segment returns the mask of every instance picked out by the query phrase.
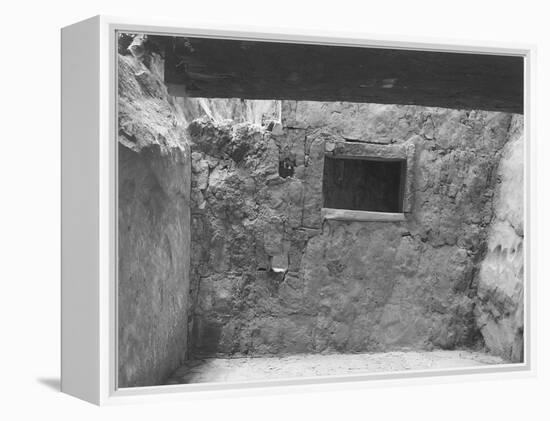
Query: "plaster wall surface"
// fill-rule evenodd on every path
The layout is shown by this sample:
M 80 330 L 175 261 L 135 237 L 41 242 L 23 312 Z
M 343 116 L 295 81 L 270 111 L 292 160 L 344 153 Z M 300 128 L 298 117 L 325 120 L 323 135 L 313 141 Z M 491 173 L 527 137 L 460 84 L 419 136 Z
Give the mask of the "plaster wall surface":
M 168 96 L 158 69 L 159 61 L 153 56 L 148 57 L 147 65 L 138 58 L 131 55 L 118 55 L 119 103 L 118 122 L 119 126 L 118 147 L 118 380 L 118 387 L 154 385 L 163 382 L 185 359 L 187 348 L 187 319 L 189 284 L 190 217 L 190 151 L 186 143 L 181 116 L 172 98 Z
M 487 243 L 487 252 L 480 266 L 478 277 L 478 304 L 476 308 L 477 321 L 488 348 L 494 353 L 514 362 L 523 361 L 524 299 L 523 277 L 524 271 L 524 259 L 523 184 L 524 180 L 523 143 L 523 119 L 517 115 L 513 120 L 510 131 L 510 139 L 504 148 L 497 172 L 498 183 L 495 192 L 493 220 L 490 225 Z
M 513 119 L 522 119 L 506 113 L 392 105 L 282 101 L 282 125 L 275 124 L 271 131 L 252 125 L 196 119 L 187 130 L 192 143 L 191 240 L 192 352 L 197 355 L 249 355 L 329 352 L 363 352 L 411 349 L 482 347 L 484 343 L 475 315 L 479 265 L 485 254 L 489 226 L 493 220 L 497 171 Z M 412 178 L 410 211 L 403 222 L 358 222 L 323 220 L 320 212 L 323 205 L 322 184 L 326 145 L 350 140 L 390 145 L 414 144 L 413 168 L 406 170 Z M 280 162 L 292 162 L 293 176 L 280 177 Z

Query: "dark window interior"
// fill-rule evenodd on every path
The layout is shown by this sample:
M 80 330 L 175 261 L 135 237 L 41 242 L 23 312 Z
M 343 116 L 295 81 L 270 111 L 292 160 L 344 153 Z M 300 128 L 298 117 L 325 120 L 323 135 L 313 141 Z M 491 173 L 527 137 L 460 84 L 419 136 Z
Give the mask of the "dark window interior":
M 329 208 L 385 212 L 402 212 L 403 193 L 405 181 L 406 160 L 385 160 L 351 159 L 332 158 L 326 157 L 324 165 L 323 186 L 324 207 Z

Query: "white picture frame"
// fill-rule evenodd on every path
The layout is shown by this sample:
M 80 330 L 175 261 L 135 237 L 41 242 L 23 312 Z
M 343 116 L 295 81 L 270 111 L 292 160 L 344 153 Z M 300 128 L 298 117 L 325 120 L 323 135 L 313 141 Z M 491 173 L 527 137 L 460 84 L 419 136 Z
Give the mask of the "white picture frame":
M 534 300 L 531 299 L 534 287 L 530 269 L 531 225 L 530 188 L 532 175 L 532 123 L 534 47 L 529 45 L 504 45 L 481 43 L 465 45 L 455 41 L 388 38 L 345 33 L 321 33 L 297 30 L 290 32 L 273 29 L 234 27 L 229 25 L 194 27 L 175 22 L 97 16 L 62 29 L 62 356 L 61 391 L 98 405 L 204 397 L 280 392 L 289 393 L 298 390 L 324 390 L 336 387 L 370 387 L 385 383 L 454 381 L 475 376 L 479 378 L 524 376 L 533 374 L 535 369 L 532 320 Z M 116 226 L 117 199 L 116 192 L 116 31 L 274 41 L 424 50 L 524 56 L 525 66 L 525 150 L 525 269 L 525 357 L 523 363 L 434 371 L 410 371 L 334 377 L 322 377 L 233 384 L 196 384 L 144 387 L 121 389 L 116 388 L 117 323 L 116 318 L 117 233 Z

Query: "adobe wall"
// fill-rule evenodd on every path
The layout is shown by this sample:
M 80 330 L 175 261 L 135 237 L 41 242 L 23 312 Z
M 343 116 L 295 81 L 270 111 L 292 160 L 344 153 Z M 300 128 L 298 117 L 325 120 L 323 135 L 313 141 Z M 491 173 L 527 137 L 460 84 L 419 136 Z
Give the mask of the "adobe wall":
M 282 124 L 267 130 L 247 124 L 215 123 L 205 119 L 193 121 L 187 130 L 192 143 L 191 229 L 191 346 L 195 355 L 236 354 L 247 355 L 311 352 L 344 352 L 377 351 L 407 348 L 422 349 L 482 346 L 483 340 L 475 315 L 479 264 L 485 255 L 488 231 L 493 218 L 493 202 L 497 181 L 497 170 L 503 149 L 508 141 L 512 114 L 392 105 L 282 101 Z M 414 151 L 411 186 L 411 211 L 403 222 L 356 222 L 325 220 L 321 217 L 323 164 L 326 142 L 356 141 L 383 144 L 413 144 Z M 279 164 L 286 161 L 293 165 L 293 176 L 279 177 Z
M 168 96 L 157 67 L 159 63 L 158 57 L 148 56 L 147 66 L 139 59 L 130 55 L 119 55 L 118 174 L 118 387 L 155 385 L 161 383 L 184 361 L 187 350 L 187 320 L 189 285 L 190 215 L 190 150 L 185 140 L 183 120 L 172 98 Z
M 495 191 L 493 219 L 489 227 L 487 243 L 487 252 L 481 264 L 477 279 L 478 289 L 477 294 L 476 319 L 487 346 L 491 352 L 514 362 L 522 362 L 524 354 L 523 346 L 524 332 L 524 310 L 523 306 L 524 292 L 523 282 L 524 266 L 524 222 L 523 218 L 524 182 L 524 162 L 523 149 L 524 145 L 523 120 L 521 116 L 514 116 L 510 130 L 510 139 L 502 151 L 502 156 L 497 172 L 497 185 Z

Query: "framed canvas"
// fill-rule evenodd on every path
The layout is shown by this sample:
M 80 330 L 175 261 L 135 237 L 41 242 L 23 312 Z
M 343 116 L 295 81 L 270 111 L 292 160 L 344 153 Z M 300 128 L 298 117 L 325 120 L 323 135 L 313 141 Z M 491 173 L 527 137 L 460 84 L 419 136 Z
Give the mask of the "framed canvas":
M 62 391 L 97 404 L 335 387 L 459 378 L 524 375 L 533 371 L 530 260 L 530 132 L 533 48 L 528 46 L 466 45 L 311 32 L 192 27 L 166 22 L 143 22 L 99 16 L 62 29 Z

